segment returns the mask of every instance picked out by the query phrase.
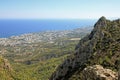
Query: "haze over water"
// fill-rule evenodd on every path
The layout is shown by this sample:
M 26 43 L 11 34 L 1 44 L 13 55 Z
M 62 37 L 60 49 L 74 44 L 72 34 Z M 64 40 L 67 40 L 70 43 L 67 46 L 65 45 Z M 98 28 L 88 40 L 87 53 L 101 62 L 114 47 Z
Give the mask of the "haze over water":
M 0 29 L 1 27 L 0 32 L 0 37 L 8 37 L 16 35 L 18 35 L 26 33 L 37 32 L 45 31 L 49 31 L 53 30 L 51 31 L 58 30 L 69 30 L 77 28 L 84 27 L 93 26 L 93 24 L 94 24 L 96 20 L 83 19 L 79 20 L 72 19 L 66 20 L 68 19 L 64 20 L 59 20 L 61 19 L 57 20 L 58 19 L 54 20 L 56 19 L 48 20 L 22 20 L 20 19 L 16 20 L 12 19 L 14 20 L 0 20 Z

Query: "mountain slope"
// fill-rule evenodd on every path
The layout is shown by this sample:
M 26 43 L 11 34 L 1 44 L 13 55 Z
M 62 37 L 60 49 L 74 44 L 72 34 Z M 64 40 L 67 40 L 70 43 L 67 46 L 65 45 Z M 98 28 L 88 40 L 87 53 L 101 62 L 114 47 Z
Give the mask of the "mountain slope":
M 94 26 L 94 28 L 92 32 L 88 35 L 82 39 L 80 41 L 78 45 L 77 44 L 75 51 L 77 51 L 73 54 L 62 63 L 53 74 L 50 79 L 51 80 L 83 80 L 76 77 L 79 76 L 80 78 L 80 74 L 83 69 L 88 66 L 91 65 L 97 64 L 98 65 L 102 65 L 103 67 L 111 69 L 115 71 L 118 71 L 120 63 L 120 31 L 120 19 L 112 21 L 108 20 L 107 21 L 105 17 L 101 17 L 98 21 Z

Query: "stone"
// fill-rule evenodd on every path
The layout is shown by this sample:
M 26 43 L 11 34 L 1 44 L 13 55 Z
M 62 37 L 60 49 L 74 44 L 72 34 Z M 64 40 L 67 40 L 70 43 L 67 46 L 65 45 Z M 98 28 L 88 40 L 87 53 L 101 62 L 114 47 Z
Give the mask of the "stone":
M 115 72 L 109 69 L 105 69 L 100 65 L 92 65 L 94 66 L 89 66 L 84 69 L 81 74 L 83 75 L 82 79 L 85 80 L 89 79 L 90 80 L 118 80 L 118 77 L 117 72 Z

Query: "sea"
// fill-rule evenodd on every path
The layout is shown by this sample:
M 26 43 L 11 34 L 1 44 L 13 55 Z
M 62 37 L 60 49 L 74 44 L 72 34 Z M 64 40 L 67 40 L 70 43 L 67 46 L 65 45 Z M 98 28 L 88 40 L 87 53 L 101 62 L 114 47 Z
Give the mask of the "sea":
M 11 36 L 15 36 L 27 33 L 33 33 L 38 32 L 49 31 L 68 30 L 74 29 L 78 28 L 85 27 L 93 26 L 95 24 L 96 20 L 86 19 L 38 19 L 40 20 L 36 19 L 38 20 L 28 19 L 22 19 L 24 20 L 20 19 L 1 19 L 0 22 L 0 38 L 7 38 Z

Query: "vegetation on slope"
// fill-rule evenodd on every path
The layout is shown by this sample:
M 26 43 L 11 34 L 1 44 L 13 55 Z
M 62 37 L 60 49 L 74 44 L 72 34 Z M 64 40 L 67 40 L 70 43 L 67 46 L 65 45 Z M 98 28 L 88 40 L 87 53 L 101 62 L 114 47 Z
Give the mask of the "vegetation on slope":
M 13 70 L 15 71 L 12 73 L 13 77 L 14 80 L 48 80 L 49 78 L 55 70 L 59 64 L 61 64 L 66 58 L 66 57 L 72 53 L 74 53 L 74 47 L 78 42 L 80 40 L 74 40 L 75 38 L 79 38 L 75 36 L 79 36 L 83 37 L 83 35 L 87 34 L 87 32 L 84 34 L 77 34 L 72 36 L 66 37 L 62 37 L 57 39 L 53 42 L 52 43 L 46 42 L 39 42 L 26 44 L 22 45 L 22 44 L 12 46 L 10 45 L 3 46 L 2 44 L 0 47 L 0 51 L 1 55 L 9 60 Z M 1 79 L 6 80 L 3 78 L 1 77 Z M 10 79 L 5 79 L 7 80 L 9 80 Z
M 0 79 L 3 80 L 14 80 L 13 73 L 12 69 L 8 61 L 6 60 L 8 59 L 5 59 L 0 56 Z
M 19 63 L 17 64 L 13 63 L 15 64 L 11 64 L 15 67 L 13 67 L 15 71 L 15 74 L 14 75 L 17 80 L 48 80 L 48 79 L 53 72 L 53 70 L 54 72 L 56 68 L 60 63 L 61 65 L 61 62 L 65 59 L 67 55 L 64 55 L 64 56 L 57 58 L 53 58 L 49 60 L 43 61 L 35 64 L 27 65 Z

